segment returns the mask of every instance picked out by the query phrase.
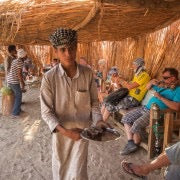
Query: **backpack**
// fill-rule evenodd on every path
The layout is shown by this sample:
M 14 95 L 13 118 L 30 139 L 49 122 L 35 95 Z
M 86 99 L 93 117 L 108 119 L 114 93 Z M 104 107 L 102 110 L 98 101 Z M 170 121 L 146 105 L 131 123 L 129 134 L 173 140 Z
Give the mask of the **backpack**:
M 115 106 L 122 100 L 120 99 L 122 99 L 128 95 L 129 91 L 127 88 L 121 88 L 116 91 L 110 94 L 106 97 L 104 101 L 105 103 L 109 103 Z

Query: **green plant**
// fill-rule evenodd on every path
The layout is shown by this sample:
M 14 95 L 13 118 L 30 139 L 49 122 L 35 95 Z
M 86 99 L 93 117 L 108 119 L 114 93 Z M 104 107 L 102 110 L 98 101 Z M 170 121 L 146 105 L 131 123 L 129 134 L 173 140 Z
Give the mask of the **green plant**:
M 0 90 L 3 96 L 7 95 L 11 95 L 13 92 L 11 88 L 9 87 L 3 86 L 5 87 L 0 88 L 2 89 Z
M 4 71 L 5 70 L 4 65 L 5 64 L 0 64 L 0 71 Z

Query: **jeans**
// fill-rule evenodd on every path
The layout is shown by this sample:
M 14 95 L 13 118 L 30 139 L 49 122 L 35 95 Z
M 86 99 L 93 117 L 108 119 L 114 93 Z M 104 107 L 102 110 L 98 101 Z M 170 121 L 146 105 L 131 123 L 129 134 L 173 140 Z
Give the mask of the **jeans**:
M 22 92 L 21 89 L 20 84 L 9 84 L 9 86 L 12 90 L 14 92 L 15 100 L 12 113 L 14 115 L 19 115 L 21 111 L 22 96 Z

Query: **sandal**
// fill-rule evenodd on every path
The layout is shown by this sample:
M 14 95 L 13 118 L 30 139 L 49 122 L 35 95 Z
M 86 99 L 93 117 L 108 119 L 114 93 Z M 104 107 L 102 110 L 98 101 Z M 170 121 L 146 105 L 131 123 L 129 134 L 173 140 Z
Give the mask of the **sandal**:
M 122 167 L 125 173 L 126 173 L 137 178 L 144 179 L 145 179 L 146 176 L 141 176 L 135 173 L 131 166 L 132 166 L 132 163 L 128 163 L 127 161 L 123 161 L 121 164 Z

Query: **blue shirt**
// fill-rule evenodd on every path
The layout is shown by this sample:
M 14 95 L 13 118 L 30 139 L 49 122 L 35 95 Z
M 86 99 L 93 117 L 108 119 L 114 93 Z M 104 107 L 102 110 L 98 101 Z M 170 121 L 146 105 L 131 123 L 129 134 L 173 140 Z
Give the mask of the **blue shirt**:
M 153 86 L 153 89 L 162 96 L 167 99 L 171 101 L 178 102 L 180 102 L 180 86 L 177 86 L 175 89 L 163 88 L 157 86 Z M 152 104 L 154 103 L 158 105 L 161 110 L 167 109 L 168 107 L 168 106 L 164 104 L 161 100 L 154 96 L 149 100 L 149 101 L 146 106 L 147 109 L 150 109 Z

